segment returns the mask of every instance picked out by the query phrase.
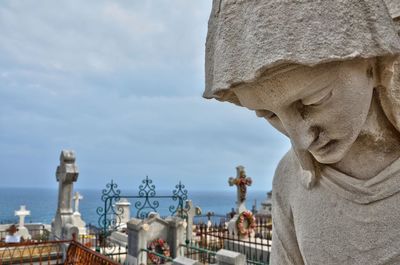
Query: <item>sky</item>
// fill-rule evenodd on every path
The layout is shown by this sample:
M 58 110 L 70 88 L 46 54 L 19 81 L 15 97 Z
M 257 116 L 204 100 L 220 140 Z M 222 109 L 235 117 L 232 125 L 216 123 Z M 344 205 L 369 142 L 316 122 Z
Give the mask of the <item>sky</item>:
M 245 108 L 202 98 L 204 87 L 204 50 L 208 17 L 211 10 L 211 0 L 194 1 L 182 0 L 113 1 L 93 0 L 29 1 L 17 0 L 3 0 L 0 4 L 0 187 L 34 187 L 57 188 L 55 173 L 61 149 L 74 150 L 80 173 L 75 188 L 102 188 L 112 179 L 122 187 L 137 187 L 147 174 L 159 188 L 172 189 L 180 179 L 189 190 L 230 190 L 227 179 L 236 175 L 235 166 L 245 165 L 247 175 L 253 178 L 253 190 L 270 190 L 274 171 L 280 159 L 290 147 L 289 141 L 264 121 Z

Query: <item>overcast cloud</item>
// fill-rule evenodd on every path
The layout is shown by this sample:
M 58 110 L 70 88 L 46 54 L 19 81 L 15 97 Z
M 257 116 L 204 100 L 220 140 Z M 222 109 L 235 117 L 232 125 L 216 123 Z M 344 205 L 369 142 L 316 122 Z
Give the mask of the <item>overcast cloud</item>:
M 54 175 L 61 149 L 75 149 L 80 172 L 77 188 L 102 188 L 112 177 L 122 187 L 136 187 L 147 174 L 162 188 L 170 188 L 181 179 L 189 189 L 229 189 L 226 178 L 235 175 L 235 166 L 243 164 L 254 181 L 254 189 L 269 191 L 276 164 L 289 147 L 289 141 L 248 110 L 229 104 L 201 98 L 204 86 L 204 46 L 211 0 L 192 1 L 181 0 L 109 1 L 26 1 L 12 0 L 0 2 L 0 186 L 58 187 Z

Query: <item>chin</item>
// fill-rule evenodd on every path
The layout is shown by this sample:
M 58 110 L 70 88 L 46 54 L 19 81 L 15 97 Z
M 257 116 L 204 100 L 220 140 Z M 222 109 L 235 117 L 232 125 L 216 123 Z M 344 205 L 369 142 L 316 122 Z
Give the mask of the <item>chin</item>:
M 334 164 L 339 162 L 342 158 L 343 157 L 333 156 L 317 156 L 313 155 L 313 156 L 319 163 L 324 164 Z

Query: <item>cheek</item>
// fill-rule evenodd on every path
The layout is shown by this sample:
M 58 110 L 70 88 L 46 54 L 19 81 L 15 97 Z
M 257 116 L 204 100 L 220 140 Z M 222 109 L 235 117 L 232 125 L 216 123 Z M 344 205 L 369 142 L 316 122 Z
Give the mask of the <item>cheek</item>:
M 373 89 L 372 84 L 367 80 L 361 82 L 354 82 L 342 84 L 342 86 L 334 91 L 334 95 L 332 96 L 332 100 L 327 108 L 327 112 L 331 117 L 326 125 L 333 129 L 334 132 L 339 136 L 345 135 L 352 138 L 356 137 L 360 132 L 366 120 L 371 104 Z
M 366 78 L 363 80 L 354 80 L 358 82 L 353 82 L 351 88 L 345 89 L 343 97 L 345 98 L 344 103 L 345 103 L 342 107 L 346 110 L 347 118 L 357 124 L 364 123 L 368 114 L 371 105 L 373 90 L 373 84 Z

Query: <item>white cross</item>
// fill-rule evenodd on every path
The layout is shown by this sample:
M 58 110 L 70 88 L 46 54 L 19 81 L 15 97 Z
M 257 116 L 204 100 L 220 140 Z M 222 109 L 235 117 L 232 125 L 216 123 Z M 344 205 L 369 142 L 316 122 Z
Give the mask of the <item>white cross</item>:
M 79 201 L 83 199 L 83 196 L 78 193 L 80 192 L 76 192 L 74 196 L 73 195 L 73 199 L 75 202 L 75 212 L 79 212 Z
M 19 228 L 24 227 L 24 225 L 25 217 L 30 215 L 30 211 L 28 210 L 26 210 L 26 206 L 25 205 L 21 205 L 19 210 L 15 211 L 15 216 L 19 216 Z

